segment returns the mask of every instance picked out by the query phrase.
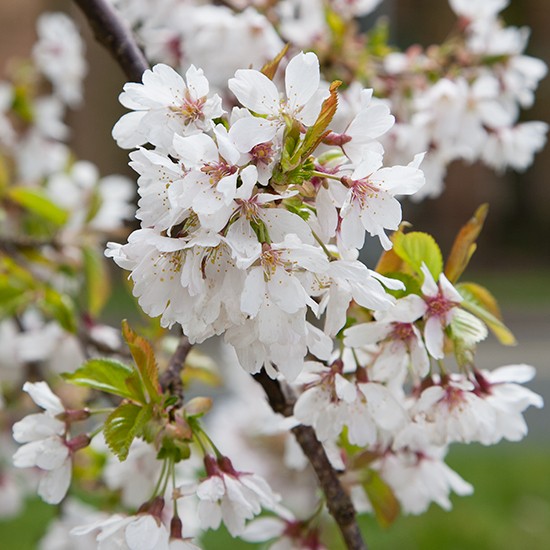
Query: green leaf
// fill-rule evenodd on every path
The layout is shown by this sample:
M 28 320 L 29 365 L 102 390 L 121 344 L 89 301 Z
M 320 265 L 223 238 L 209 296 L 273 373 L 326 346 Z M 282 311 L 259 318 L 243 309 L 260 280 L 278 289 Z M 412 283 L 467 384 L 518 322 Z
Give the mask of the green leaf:
M 144 384 L 151 399 L 156 402 L 160 401 L 161 395 L 161 391 L 159 381 L 159 372 L 153 349 L 146 339 L 136 334 L 129 326 L 125 319 L 122 323 L 122 329 L 124 338 L 128 345 Z
M 52 316 L 60 325 L 65 330 L 72 333 L 76 333 L 77 329 L 76 313 L 74 304 L 70 297 L 64 294 L 58 292 L 51 288 L 45 288 L 43 296 L 39 301 L 40 308 L 47 314 Z
M 381 527 L 386 528 L 390 526 L 395 520 L 399 514 L 400 510 L 400 505 L 392 490 L 389 486 L 374 469 L 367 472 L 367 479 L 363 481 L 362 486 L 370 501 L 374 510 L 376 519 Z
M 89 311 L 94 317 L 98 315 L 106 304 L 111 292 L 111 286 L 108 272 L 102 255 L 95 249 L 91 247 L 83 247 L 84 267 L 84 271 L 86 280 L 87 300 L 87 306 Z
M 132 403 L 124 403 L 112 412 L 106 420 L 103 431 L 107 445 L 118 458 L 121 462 L 126 459 L 132 442 L 135 437 L 139 435 L 145 425 L 152 417 L 152 405 L 148 405 L 143 407 Z
M 393 296 L 398 299 L 410 294 L 421 294 L 421 287 L 419 282 L 416 278 L 409 274 L 401 272 L 385 272 L 384 276 L 401 281 L 406 286 L 405 290 L 394 290 L 387 288 L 385 289 L 387 293 Z
M 395 232 L 393 242 L 393 249 L 395 253 L 413 269 L 416 273 L 421 274 L 421 266 L 424 261 L 433 277 L 437 281 L 443 269 L 443 260 L 440 248 L 431 235 L 421 232 L 411 232 L 406 234 L 399 232 Z
M 469 311 L 486 323 L 501 344 L 510 346 L 518 344 L 513 334 L 495 314 L 490 311 L 484 296 L 490 296 L 496 305 L 496 302 L 488 290 L 481 286 L 470 283 L 462 283 L 455 286 L 463 298 L 463 301 L 460 306 Z
M 141 403 L 146 403 L 143 387 L 136 370 L 120 362 L 110 359 L 89 359 L 78 369 L 72 373 L 63 373 L 64 379 L 74 384 L 87 387 L 115 395 Z
M 10 199 L 26 209 L 42 218 L 51 222 L 58 226 L 62 226 L 68 220 L 69 214 L 66 210 L 60 207 L 48 198 L 43 190 L 23 187 L 14 187 L 9 190 L 7 194 Z

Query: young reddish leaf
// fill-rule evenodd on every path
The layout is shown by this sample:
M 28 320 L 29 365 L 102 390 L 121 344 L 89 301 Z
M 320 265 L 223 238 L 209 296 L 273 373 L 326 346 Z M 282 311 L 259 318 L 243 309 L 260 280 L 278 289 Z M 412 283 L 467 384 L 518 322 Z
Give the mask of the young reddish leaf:
M 122 323 L 122 329 L 124 338 L 127 343 L 148 393 L 152 401 L 158 402 L 161 397 L 158 366 L 155 358 L 153 349 L 146 339 L 136 334 L 129 326 L 125 319 Z
M 389 485 L 383 480 L 377 472 L 373 470 L 369 470 L 367 479 L 361 484 L 370 501 L 374 510 L 376 519 L 381 527 L 386 528 L 390 526 L 395 520 L 399 514 L 400 510 L 400 506 L 398 501 Z
M 119 396 L 140 403 L 146 403 L 143 387 L 136 370 L 120 362 L 110 359 L 90 359 L 74 372 L 62 374 L 64 379 L 76 385 L 83 386 Z
M 489 206 L 486 202 L 478 208 L 471 219 L 462 227 L 456 237 L 445 265 L 445 274 L 450 282 L 456 282 L 464 271 L 468 264 L 477 247 L 476 241 L 482 229 L 488 213 Z
M 261 72 L 271 80 L 273 80 L 278 68 L 281 61 L 287 53 L 289 48 L 289 44 L 286 44 L 278 55 L 272 60 L 268 62 L 261 68 Z
M 148 405 L 143 407 L 132 403 L 124 403 L 112 412 L 106 420 L 103 431 L 107 445 L 118 458 L 121 462 L 126 459 L 132 442 L 135 437 L 139 435 L 142 429 L 152 416 L 152 406 Z
M 302 152 L 301 156 L 302 160 L 307 159 L 313 152 L 328 133 L 326 130 L 333 118 L 338 106 L 338 98 L 337 91 L 343 82 L 337 80 L 332 82 L 329 89 L 330 94 L 328 98 L 324 100 L 320 113 L 314 125 L 309 128 L 305 136 L 302 148 Z

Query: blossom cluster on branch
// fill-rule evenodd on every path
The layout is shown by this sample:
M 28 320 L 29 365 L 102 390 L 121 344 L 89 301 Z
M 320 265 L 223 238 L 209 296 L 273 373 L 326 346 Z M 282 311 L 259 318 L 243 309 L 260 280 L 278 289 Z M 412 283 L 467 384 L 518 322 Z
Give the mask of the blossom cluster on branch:
M 204 531 L 225 526 L 230 535 L 278 549 L 326 548 L 324 523 L 331 513 L 347 548 L 364 548 L 355 513 L 371 513 L 386 527 L 401 513 L 421 514 L 433 503 L 450 510 L 450 494 L 469 495 L 474 489 L 444 462 L 451 443 L 519 441 L 528 433 L 523 411 L 544 405 L 540 396 L 522 385 L 534 378 L 534 367 L 521 364 L 482 370 L 476 363 L 476 349 L 491 331 L 504 346 L 515 342 L 489 289 L 462 280 L 488 212 L 484 204 L 460 230 L 446 259 L 433 237 L 403 224 L 402 197 L 417 199 L 440 194 L 446 167 L 452 160 L 483 161 L 495 169 L 525 169 L 544 143 L 547 126 L 541 122 L 517 123 L 520 109 L 532 105 L 535 89 L 547 70 L 542 62 L 524 55 L 528 31 L 505 26 L 498 15 L 508 1 L 450 0 L 459 19 L 457 29 L 443 45 L 400 52 L 389 46 L 382 23 L 363 35 L 355 18 L 372 13 L 381 1 L 300 0 L 223 2 L 111 0 L 116 12 L 99 0 L 85 13 L 120 18 L 132 29 L 152 66 L 135 82 L 126 83 L 119 99 L 128 110 L 112 128 L 117 145 L 130 151 L 130 166 L 138 175 L 136 185 L 123 176 L 100 177 L 94 164 L 76 159 L 67 145 L 66 110 L 82 102 L 83 45 L 73 21 L 61 14 L 41 15 L 32 61 L 20 63 L 0 86 L 0 411 L 20 448 L 1 444 L 0 515 L 18 514 L 24 495 L 36 491 L 48 503 L 63 506 L 39 546 L 44 550 L 64 548 L 197 549 Z M 103 309 L 127 288 L 143 312 L 139 334 L 122 320 L 122 333 L 104 322 Z M 376 266 L 367 267 L 359 255 L 367 237 L 383 251 Z M 106 257 L 112 259 L 128 276 L 112 294 Z M 130 34 L 104 40 L 114 49 L 133 39 Z M 13 452 L 13 466 L 31 474 L 23 480 L 3 460 Z M 216 362 L 205 352 L 216 335 Z M 222 399 L 208 387 L 226 385 Z M 79 499 L 94 492 L 94 507 Z

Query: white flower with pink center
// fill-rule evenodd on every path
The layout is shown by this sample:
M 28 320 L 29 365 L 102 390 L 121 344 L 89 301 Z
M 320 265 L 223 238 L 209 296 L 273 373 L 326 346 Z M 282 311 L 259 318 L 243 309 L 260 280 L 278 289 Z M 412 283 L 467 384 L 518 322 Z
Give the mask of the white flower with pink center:
M 158 498 L 146 506 L 147 511 L 141 511 L 132 516 L 126 516 L 119 514 L 115 514 L 105 519 L 100 519 L 88 525 L 76 527 L 71 530 L 72 535 L 78 537 L 97 533 L 96 538 L 99 549 L 115 548 L 125 550 L 141 550 L 146 549 L 169 550 L 169 531 L 160 518 L 164 503 L 163 499 Z M 75 544 L 79 539 L 75 538 Z
M 217 529 L 222 521 L 232 536 L 237 536 L 244 531 L 246 521 L 259 514 L 263 508 L 272 509 L 276 506 L 279 498 L 271 489 L 265 480 L 256 474 L 236 471 L 227 457 L 216 458 L 212 456 L 206 456 L 204 460 L 207 478 L 198 485 L 196 492 L 199 502 L 199 515 L 203 528 Z
M 401 206 L 395 195 L 408 195 L 413 194 L 421 188 L 425 182 L 423 172 L 418 168 L 424 155 L 417 155 L 412 163 L 407 166 L 382 167 L 382 155 L 369 151 L 350 175 L 344 175 L 342 181 L 348 189 L 345 199 L 341 207 L 340 215 L 342 219 L 340 229 L 342 243 L 348 248 L 362 248 L 365 238 L 365 229 L 370 235 L 379 237 L 382 246 L 387 250 L 391 248 L 392 244 L 384 230 L 397 230 L 402 219 Z
M 65 409 L 59 398 L 54 394 L 45 382 L 30 383 L 26 382 L 23 388 L 31 397 L 36 404 L 46 410 L 42 413 L 29 415 L 13 425 L 13 436 L 16 441 L 25 444 L 16 451 L 13 457 L 13 464 L 19 468 L 26 468 L 39 467 L 44 473 L 40 480 L 38 491 L 43 500 L 51 504 L 58 504 L 64 497 L 70 485 L 72 470 L 71 456 L 73 452 L 85 446 L 90 442 L 86 435 L 78 436 L 69 441 L 67 439 L 67 426 L 65 421 L 59 419 L 58 415 L 65 413 Z
M 344 342 L 346 346 L 357 348 L 377 344 L 379 348 L 372 365 L 372 375 L 375 380 L 389 382 L 394 379 L 404 380 L 409 367 L 417 379 L 426 375 L 429 369 L 429 358 L 420 332 L 414 323 L 425 314 L 425 303 L 419 296 L 409 295 L 397 301 L 393 307 L 383 312 L 376 312 L 376 321 L 367 323 L 358 324 L 346 329 Z
M 484 370 L 475 372 L 476 393 L 488 403 L 495 412 L 495 425 L 493 431 L 481 442 L 485 444 L 494 444 L 503 439 L 510 441 L 519 441 L 527 434 L 528 428 L 522 413 L 530 406 L 538 408 L 543 408 L 543 398 L 531 390 L 520 385 L 531 380 L 535 374 L 535 369 L 528 365 L 507 365 L 491 371 Z
M 217 94 L 209 97 L 209 84 L 202 70 L 191 65 L 186 73 L 186 81 L 168 65 L 158 64 L 151 70 L 146 70 L 143 75 L 143 83 L 126 83 L 119 99 L 122 104 L 133 111 L 124 115 L 113 128 L 113 136 L 121 148 L 133 148 L 148 142 L 167 151 L 171 151 L 174 134 L 187 135 L 212 130 L 214 125 L 213 120 L 223 114 L 221 99 Z

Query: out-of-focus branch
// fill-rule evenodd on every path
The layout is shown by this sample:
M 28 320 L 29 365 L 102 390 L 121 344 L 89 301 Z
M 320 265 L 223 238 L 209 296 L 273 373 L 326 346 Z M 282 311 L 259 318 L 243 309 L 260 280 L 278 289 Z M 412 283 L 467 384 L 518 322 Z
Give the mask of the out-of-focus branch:
M 167 370 L 161 375 L 160 382 L 161 388 L 165 391 L 169 391 L 173 395 L 178 396 L 178 406 L 181 406 L 183 399 L 183 383 L 181 377 L 181 372 L 188 354 L 192 347 L 192 345 L 184 334 L 181 338 L 177 348 L 171 358 Z
M 149 68 L 149 64 L 137 44 L 130 30 L 123 20 L 119 17 L 107 0 L 74 0 L 85 15 L 93 31 L 96 40 L 108 50 L 131 81 L 140 82 L 144 71 Z
M 367 546 L 363 540 L 356 518 L 356 512 L 349 496 L 345 491 L 340 481 L 337 473 L 332 466 L 322 445 L 318 440 L 313 429 L 309 426 L 299 425 L 292 429 L 297 441 L 313 467 L 326 498 L 327 507 L 337 524 L 348 549 L 353 550 L 366 550 Z M 280 383 L 272 379 L 263 371 L 253 376 L 263 388 L 268 398 L 270 405 L 274 411 L 286 416 L 292 416 L 295 401 L 295 397 L 287 392 L 286 396 Z

